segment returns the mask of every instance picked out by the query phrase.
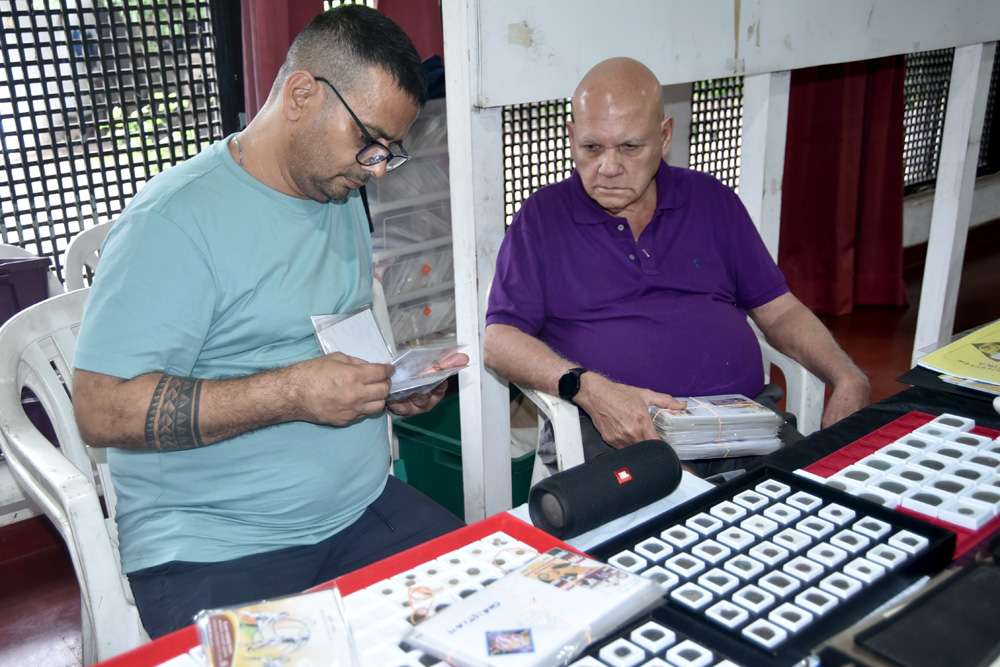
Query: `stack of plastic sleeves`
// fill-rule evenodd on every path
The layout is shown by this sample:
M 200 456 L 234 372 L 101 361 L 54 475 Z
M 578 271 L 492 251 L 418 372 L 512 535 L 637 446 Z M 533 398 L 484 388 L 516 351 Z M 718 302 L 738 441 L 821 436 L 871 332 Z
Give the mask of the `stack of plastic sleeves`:
M 781 415 L 743 395 L 731 394 L 727 395 L 681 398 L 677 399 L 687 403 L 684 409 L 668 409 L 651 406 L 650 411 L 655 426 L 661 438 L 672 446 L 681 460 L 721 458 L 767 454 L 779 448 L 780 444 L 777 434 L 783 422 Z

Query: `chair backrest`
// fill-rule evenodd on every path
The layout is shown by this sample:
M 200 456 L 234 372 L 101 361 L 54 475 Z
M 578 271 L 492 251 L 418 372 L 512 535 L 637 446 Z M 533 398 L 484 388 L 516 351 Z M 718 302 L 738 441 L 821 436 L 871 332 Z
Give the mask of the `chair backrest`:
M 32 258 L 39 256 L 19 246 L 12 245 L 0 244 L 0 259 L 15 258 Z M 62 293 L 66 290 L 50 266 L 48 274 L 48 296 L 54 296 Z
M 71 400 L 73 367 L 76 340 L 89 289 L 83 289 L 49 298 L 16 314 L 0 330 L 0 442 L 14 478 L 27 496 L 39 506 L 53 522 L 67 544 L 81 590 L 85 662 L 99 661 L 138 645 L 145 638 L 128 584 L 121 571 L 114 520 L 115 496 L 103 451 L 86 447 L 77 428 Z M 21 391 L 27 387 L 37 396 L 53 424 L 60 446 L 55 448 L 29 421 L 20 404 Z M 110 518 L 106 521 L 100 504 L 94 474 L 99 476 Z
M 79 289 L 85 286 L 85 273 L 91 277 L 98 266 L 100 249 L 113 223 L 107 222 L 82 230 L 71 241 L 66 252 L 63 272 L 67 291 Z
M 388 309 L 387 301 L 381 281 L 377 278 L 373 278 L 372 291 L 372 310 L 374 318 L 392 355 L 396 355 L 396 351 L 395 338 Z

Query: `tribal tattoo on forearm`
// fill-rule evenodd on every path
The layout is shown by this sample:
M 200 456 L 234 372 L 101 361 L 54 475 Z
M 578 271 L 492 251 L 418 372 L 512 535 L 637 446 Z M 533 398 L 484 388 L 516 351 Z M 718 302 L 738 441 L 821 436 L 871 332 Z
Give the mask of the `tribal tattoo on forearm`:
M 160 379 L 154 391 L 146 417 L 144 436 L 145 446 L 149 449 L 161 451 L 174 451 L 191 449 L 204 446 L 199 429 L 199 405 L 202 383 L 201 379 L 176 377 L 164 374 Z

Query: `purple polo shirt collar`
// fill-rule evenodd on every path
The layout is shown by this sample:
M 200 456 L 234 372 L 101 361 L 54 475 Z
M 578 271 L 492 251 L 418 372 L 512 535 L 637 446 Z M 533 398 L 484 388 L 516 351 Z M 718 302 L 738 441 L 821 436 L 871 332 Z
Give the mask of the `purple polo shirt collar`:
M 572 212 L 573 222 L 580 224 L 598 224 L 621 220 L 622 218 L 611 214 L 605 210 L 587 194 L 578 171 L 574 169 L 570 178 L 571 184 Z M 654 179 L 656 183 L 657 199 L 655 218 L 660 211 L 680 208 L 685 203 L 683 193 L 680 188 L 672 187 L 671 168 L 662 159 Z

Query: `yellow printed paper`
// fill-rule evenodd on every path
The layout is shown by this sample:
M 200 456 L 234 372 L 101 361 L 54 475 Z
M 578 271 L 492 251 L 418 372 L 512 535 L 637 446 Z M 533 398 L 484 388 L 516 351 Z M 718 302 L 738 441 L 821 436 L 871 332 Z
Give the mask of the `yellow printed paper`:
M 923 357 L 918 361 L 919 365 L 944 374 L 979 382 L 1000 385 L 1000 319 Z

